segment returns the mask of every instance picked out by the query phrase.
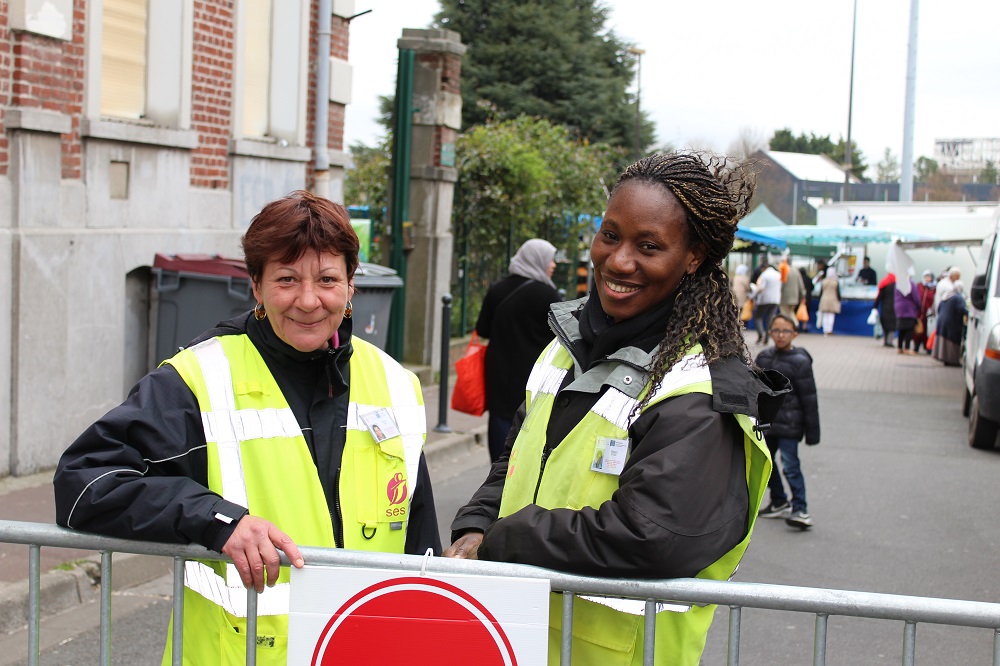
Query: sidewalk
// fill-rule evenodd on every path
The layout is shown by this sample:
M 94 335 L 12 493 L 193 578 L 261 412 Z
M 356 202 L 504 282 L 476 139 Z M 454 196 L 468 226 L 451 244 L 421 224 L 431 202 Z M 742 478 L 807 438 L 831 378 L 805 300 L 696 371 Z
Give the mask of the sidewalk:
M 960 408 L 964 388 L 963 369 L 946 367 L 926 355 L 898 355 L 896 350 L 883 347 L 880 340 L 864 337 L 809 334 L 798 336 L 795 344 L 812 354 L 818 390 L 844 390 L 938 396 Z M 62 564 L 83 559 L 100 562 L 95 552 L 45 547 L 41 549 L 42 603 L 44 614 L 60 611 L 94 598 L 94 587 L 86 566 L 54 570 Z M 484 450 L 487 416 L 475 417 L 447 410 L 447 421 L 452 433 L 434 432 L 439 422 L 438 385 L 425 382 L 423 389 L 427 414 L 428 435 L 425 451 L 432 474 L 465 448 L 478 447 L 479 454 Z M 0 519 L 49 523 L 54 522 L 54 505 L 50 471 L 29 476 L 0 480 Z M 0 542 L 0 635 L 24 625 L 27 603 L 28 547 Z M 170 570 L 169 559 L 123 554 L 115 556 L 114 585 L 116 589 L 131 587 L 155 578 Z M 751 351 L 755 355 L 765 347 L 754 345 L 755 333 L 748 333 Z
M 62 611 L 95 598 L 94 579 L 98 578 L 100 555 L 94 551 L 47 547 L 40 548 L 42 616 Z M 431 470 L 446 464 L 451 457 L 465 449 L 478 447 L 484 452 L 488 415 L 476 417 L 451 410 L 447 410 L 447 424 L 452 432 L 444 433 L 433 430 L 440 423 L 439 406 L 439 385 L 424 382 L 423 389 L 427 418 L 427 439 L 424 451 Z M 44 523 L 55 523 L 54 499 L 51 481 L 53 469 L 38 474 L 0 479 L 0 519 Z M 0 543 L 0 636 L 26 624 L 29 547 L 17 544 Z M 167 558 L 117 553 L 114 557 L 113 579 L 114 589 L 123 589 L 147 582 L 171 571 L 171 561 Z

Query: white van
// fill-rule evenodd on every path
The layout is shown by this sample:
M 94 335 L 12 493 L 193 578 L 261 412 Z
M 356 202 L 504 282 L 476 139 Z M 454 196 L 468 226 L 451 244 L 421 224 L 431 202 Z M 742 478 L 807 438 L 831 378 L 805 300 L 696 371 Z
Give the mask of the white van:
M 992 449 L 996 446 L 1000 429 L 1000 232 L 1000 208 L 998 208 L 991 234 L 982 243 L 982 253 L 969 292 L 971 304 L 966 331 L 964 360 L 966 390 L 963 405 L 963 414 L 969 417 L 968 437 L 970 446 L 979 449 Z

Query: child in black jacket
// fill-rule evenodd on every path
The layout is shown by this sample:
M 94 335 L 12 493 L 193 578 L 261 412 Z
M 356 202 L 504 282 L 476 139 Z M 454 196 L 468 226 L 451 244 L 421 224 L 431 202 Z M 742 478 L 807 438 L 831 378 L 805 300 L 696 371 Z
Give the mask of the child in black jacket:
M 807 445 L 817 445 L 820 440 L 820 429 L 817 394 L 812 367 L 812 358 L 806 350 L 791 346 L 797 334 L 797 323 L 785 315 L 777 314 L 772 321 L 768 330 L 775 345 L 762 351 L 755 360 L 761 368 L 777 370 L 790 380 L 792 391 L 786 395 L 782 406 L 765 437 L 772 455 L 773 465 L 769 482 L 770 503 L 758 512 L 760 517 L 783 517 L 788 525 L 806 530 L 813 524 L 807 509 L 805 482 L 800 468 L 798 445 L 804 436 Z M 778 469 L 776 454 L 779 450 L 782 470 L 792 495 L 790 505 Z

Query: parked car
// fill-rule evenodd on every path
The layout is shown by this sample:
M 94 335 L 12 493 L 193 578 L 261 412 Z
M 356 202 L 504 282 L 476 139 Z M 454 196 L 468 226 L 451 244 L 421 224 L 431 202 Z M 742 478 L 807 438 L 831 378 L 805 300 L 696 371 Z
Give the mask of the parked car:
M 1000 208 L 998 208 L 993 229 L 983 242 L 981 256 L 969 291 L 970 305 L 966 333 L 965 350 L 963 359 L 966 389 L 963 404 L 963 414 L 969 417 L 968 437 L 970 446 L 979 449 L 992 449 L 996 446 L 1000 427 L 1000 232 Z

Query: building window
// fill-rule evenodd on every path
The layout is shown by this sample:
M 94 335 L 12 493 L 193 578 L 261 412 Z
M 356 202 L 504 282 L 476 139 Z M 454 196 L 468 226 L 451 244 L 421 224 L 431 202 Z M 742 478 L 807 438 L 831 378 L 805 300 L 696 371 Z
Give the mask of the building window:
M 128 123 L 133 127 L 153 127 L 186 130 L 190 127 L 190 116 L 193 20 L 193 0 L 87 0 L 87 38 L 94 47 L 87 53 L 86 102 L 85 115 L 89 123 L 102 123 L 102 118 L 138 122 Z
M 264 139 L 302 146 L 305 139 L 306 82 L 309 38 L 309 0 L 245 0 L 238 4 L 236 27 L 237 53 L 236 109 L 234 115 L 234 134 L 239 138 Z
M 145 115 L 147 15 L 147 0 L 104 0 L 102 16 L 100 115 L 105 116 L 133 119 L 141 119 Z

